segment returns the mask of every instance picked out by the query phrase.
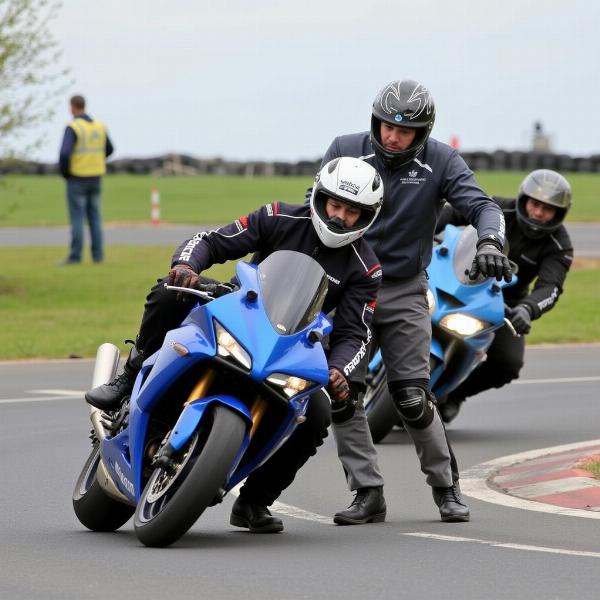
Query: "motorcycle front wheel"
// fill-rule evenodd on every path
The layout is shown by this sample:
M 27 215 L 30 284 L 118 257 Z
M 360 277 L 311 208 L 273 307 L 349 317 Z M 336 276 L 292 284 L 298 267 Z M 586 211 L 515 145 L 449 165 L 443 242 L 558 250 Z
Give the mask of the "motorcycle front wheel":
M 135 507 L 118 501 L 108 496 L 103 490 L 97 480 L 97 472 L 101 457 L 98 443 L 96 443 L 84 465 L 74 489 L 72 498 L 74 511 L 79 521 L 90 530 L 107 532 L 116 530 L 128 521 L 135 511 Z
M 189 529 L 212 502 L 223 485 L 234 459 L 241 448 L 246 430 L 246 423 L 240 415 L 223 406 L 217 405 L 202 421 L 199 428 L 181 450 L 174 454 L 169 469 L 158 468 L 152 473 L 137 505 L 134 520 L 135 534 L 144 545 L 152 547 L 165 547 L 175 542 Z

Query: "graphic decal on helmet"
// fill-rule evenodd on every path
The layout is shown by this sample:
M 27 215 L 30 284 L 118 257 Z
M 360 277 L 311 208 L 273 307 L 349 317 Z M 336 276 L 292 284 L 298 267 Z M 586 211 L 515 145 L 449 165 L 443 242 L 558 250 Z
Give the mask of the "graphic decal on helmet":
M 401 122 L 406 116 L 411 120 L 419 117 L 425 110 L 427 115 L 431 114 L 433 110 L 433 100 L 427 88 L 421 84 L 417 83 L 406 102 L 408 105 L 417 104 L 414 108 L 410 105 L 411 113 L 402 115 L 398 111 L 398 105 L 401 101 L 401 93 L 400 88 L 402 81 L 398 81 L 390 84 L 383 89 L 380 94 L 380 98 L 376 100 L 387 114 L 391 115 L 395 112 L 394 121 Z
M 395 103 L 400 101 L 400 81 L 388 85 L 380 92 L 380 96 L 375 100 L 387 114 L 391 114 L 397 112 Z M 398 116 L 402 119 L 401 115 L 396 115 L 395 120 Z
M 407 102 L 410 104 L 416 102 L 417 106 L 409 117 L 411 120 L 420 116 L 425 110 L 427 115 L 431 114 L 433 108 L 433 104 L 431 96 L 428 90 L 422 84 L 418 84 L 411 94 Z
M 339 189 L 351 193 L 356 196 L 359 192 L 360 190 L 360 186 L 356 184 L 349 181 L 343 180 L 341 180 L 339 184 Z

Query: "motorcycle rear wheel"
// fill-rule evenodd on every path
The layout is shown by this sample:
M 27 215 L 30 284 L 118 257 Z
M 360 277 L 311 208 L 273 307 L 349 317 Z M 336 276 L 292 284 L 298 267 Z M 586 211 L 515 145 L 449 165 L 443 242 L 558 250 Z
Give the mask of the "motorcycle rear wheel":
M 84 526 L 93 531 L 111 532 L 117 530 L 129 520 L 135 511 L 135 507 L 118 501 L 108 496 L 101 488 L 96 476 L 100 460 L 99 444 L 95 444 L 83 467 L 75 486 L 72 498 L 74 511 L 78 519 Z
M 223 406 L 216 406 L 203 422 L 198 430 L 183 448 L 172 457 L 175 464 L 168 471 L 158 467 L 150 477 L 137 505 L 134 520 L 135 534 L 144 545 L 152 547 L 165 547 L 175 542 L 190 528 L 214 499 L 225 480 L 232 464 L 242 445 L 246 429 L 246 423 L 240 415 Z

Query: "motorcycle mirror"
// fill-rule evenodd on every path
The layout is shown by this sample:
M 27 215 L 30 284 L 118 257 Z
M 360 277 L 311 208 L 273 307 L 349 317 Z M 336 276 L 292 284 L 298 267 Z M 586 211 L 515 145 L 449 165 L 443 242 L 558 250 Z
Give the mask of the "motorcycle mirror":
M 314 345 L 315 344 L 323 339 L 323 337 L 321 333 L 315 330 L 312 330 L 308 335 L 308 339 L 310 343 Z

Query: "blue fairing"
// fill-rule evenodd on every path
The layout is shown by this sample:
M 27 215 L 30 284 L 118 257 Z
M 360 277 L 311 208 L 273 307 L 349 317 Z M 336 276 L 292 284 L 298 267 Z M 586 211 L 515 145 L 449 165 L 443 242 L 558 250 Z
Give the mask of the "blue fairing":
M 443 242 L 434 248 L 431 262 L 427 270 L 429 287 L 435 305 L 431 315 L 432 335 L 430 351 L 430 386 L 436 397 L 442 397 L 457 387 L 485 357 L 486 352 L 494 338 L 496 330 L 504 325 L 504 303 L 502 289 L 517 282 L 515 274 L 511 283 L 481 277 L 473 282 L 467 278 L 476 250 L 477 232 L 472 228 L 462 229 L 449 224 L 445 229 Z M 459 314 L 478 320 L 483 324 L 483 329 L 471 335 L 462 335 L 442 325 L 442 320 L 450 315 Z M 373 391 L 385 373 L 380 350 L 370 360 L 368 367 L 371 378 L 368 383 Z M 373 404 L 366 403 L 367 414 L 373 408 Z M 389 401 L 389 395 L 383 395 L 381 402 Z M 375 396 L 375 403 L 380 399 Z
M 427 270 L 429 278 L 429 286 L 435 302 L 435 309 L 432 315 L 433 338 L 431 348 L 432 361 L 435 366 L 431 374 L 431 387 L 438 396 L 442 396 L 458 386 L 481 361 L 494 338 L 495 331 L 503 325 L 504 315 L 503 287 L 510 284 L 490 279 L 472 282 L 467 279 L 464 271 L 457 274 L 456 269 L 458 247 L 466 231 L 449 224 L 445 229 L 443 243 L 435 247 L 430 265 Z M 445 331 L 441 323 L 443 318 L 454 313 L 466 314 L 486 323 L 486 327 L 478 333 L 466 336 L 454 336 L 460 344 L 460 360 L 452 359 L 452 365 L 448 364 L 449 359 L 447 352 L 450 346 L 441 339 L 453 335 Z M 513 278 L 512 286 L 517 281 Z M 466 269 L 466 264 L 460 268 Z
M 309 394 L 328 382 L 328 368 L 322 344 L 309 342 L 309 333 L 315 331 L 325 336 L 332 330 L 331 324 L 322 313 L 308 326 L 294 334 L 284 336 L 277 332 L 269 320 L 259 292 L 255 300 L 248 300 L 248 290 L 260 291 L 256 266 L 239 262 L 236 274 L 240 283 L 240 290 L 208 303 L 194 308 L 179 328 L 169 331 L 160 350 L 146 360 L 136 380 L 130 403 L 129 427 L 116 436 L 102 442 L 102 457 L 108 466 L 119 489 L 134 503 L 138 500 L 142 491 L 144 455 L 152 411 L 159 402 L 163 401 L 165 392 L 173 382 L 189 369 L 200 368 L 203 361 L 212 360 L 218 354 L 214 325 L 215 320 L 238 341 L 252 358 L 252 367 L 248 374 L 249 378 L 262 383 L 272 373 L 281 373 L 311 381 L 315 385 L 287 402 L 287 416 L 271 438 L 251 462 L 244 463 L 242 470 L 230 474 L 228 489 L 244 478 L 259 464 L 268 458 L 291 434 L 296 426 L 296 419 L 306 412 Z M 181 448 L 193 433 L 201 421 L 207 406 L 213 403 L 223 404 L 242 415 L 251 428 L 252 418 L 246 405 L 234 396 L 217 394 L 206 398 L 192 399 L 182 412 L 168 440 L 175 449 Z M 242 451 L 235 462 L 238 463 L 250 441 L 247 433 Z M 182 347 L 188 351 L 181 356 Z

